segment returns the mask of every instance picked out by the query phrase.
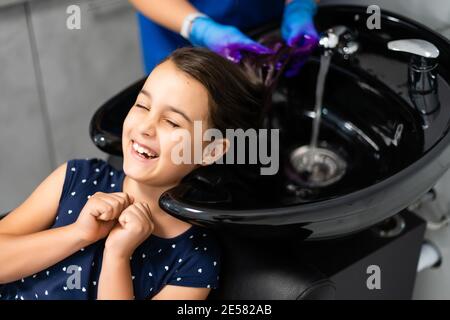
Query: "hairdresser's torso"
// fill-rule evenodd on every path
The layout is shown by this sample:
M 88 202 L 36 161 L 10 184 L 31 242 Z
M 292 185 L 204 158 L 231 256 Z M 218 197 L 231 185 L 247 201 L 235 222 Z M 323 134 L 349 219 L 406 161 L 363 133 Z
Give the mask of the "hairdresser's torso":
M 189 2 L 197 8 L 201 12 L 209 16 L 219 23 L 226 25 L 232 25 L 237 27 L 241 30 L 246 31 L 260 27 L 267 23 L 281 19 L 285 0 L 223 0 L 219 1 L 209 0 L 190 0 Z M 138 12 L 139 23 L 141 31 L 141 40 L 146 73 L 148 73 L 153 69 L 155 65 L 171 52 L 179 47 L 190 45 L 187 41 L 178 34 L 158 25 Z

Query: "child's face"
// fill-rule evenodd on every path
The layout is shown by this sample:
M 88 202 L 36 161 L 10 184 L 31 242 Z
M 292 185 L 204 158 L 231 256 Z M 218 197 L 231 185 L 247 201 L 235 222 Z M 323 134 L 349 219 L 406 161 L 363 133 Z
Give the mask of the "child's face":
M 191 137 L 194 138 L 194 121 L 202 121 L 202 131 L 208 129 L 208 94 L 206 88 L 197 81 L 178 69 L 172 61 L 166 61 L 154 69 L 146 81 L 141 92 L 138 96 L 135 104 L 130 110 L 123 124 L 122 146 L 124 157 L 123 169 L 126 175 L 135 180 L 149 185 L 162 187 L 175 185 L 187 174 L 198 166 L 193 160 L 188 164 L 177 164 L 172 161 L 171 152 L 173 148 L 179 141 L 173 141 L 172 136 L 173 132 L 180 128 L 189 131 Z M 135 142 L 145 145 L 158 155 L 154 158 L 139 157 L 133 146 Z M 194 155 L 192 147 L 190 154 Z M 202 142 L 202 147 L 206 146 Z

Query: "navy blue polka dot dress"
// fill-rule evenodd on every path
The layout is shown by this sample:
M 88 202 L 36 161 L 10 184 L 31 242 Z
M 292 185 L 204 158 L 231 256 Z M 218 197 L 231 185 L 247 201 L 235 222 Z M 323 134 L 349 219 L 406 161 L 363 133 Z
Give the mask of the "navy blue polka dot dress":
M 149 299 L 160 291 L 166 284 L 180 286 L 217 288 L 219 280 L 220 262 L 220 249 L 216 239 L 213 234 L 203 227 L 193 225 L 188 230 L 174 238 L 161 238 L 152 234 L 137 248 L 130 259 L 135 299 Z M 26 300 L 33 299 L 96 299 L 98 282 L 102 264 L 102 260 L 105 238 L 84 248 L 56 264 L 33 275 L 8 284 L 0 285 L 0 299 Z M 51 228 L 57 228 L 75 222 L 80 212 L 90 196 L 97 192 L 121 192 L 125 175 L 123 170 L 117 170 L 101 159 L 76 159 L 68 161 L 66 175 L 57 215 Z

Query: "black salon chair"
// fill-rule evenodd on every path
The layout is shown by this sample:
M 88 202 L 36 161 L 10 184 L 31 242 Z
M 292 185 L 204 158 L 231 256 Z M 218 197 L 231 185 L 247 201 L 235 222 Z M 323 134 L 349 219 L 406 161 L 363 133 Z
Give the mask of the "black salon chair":
M 289 239 L 278 238 L 274 239 L 250 239 L 243 236 L 217 229 L 217 234 L 223 250 L 223 258 L 220 288 L 212 291 L 208 299 L 260 299 L 264 300 L 285 299 L 293 300 L 298 299 L 333 299 L 335 288 L 331 280 L 319 271 L 293 255 L 293 243 L 289 243 Z M 108 159 L 109 163 L 117 168 L 121 168 L 122 164 L 121 130 L 124 119 L 143 85 L 145 79 L 141 79 L 112 98 L 97 110 L 92 119 L 90 127 L 90 135 L 96 146 L 110 155 Z

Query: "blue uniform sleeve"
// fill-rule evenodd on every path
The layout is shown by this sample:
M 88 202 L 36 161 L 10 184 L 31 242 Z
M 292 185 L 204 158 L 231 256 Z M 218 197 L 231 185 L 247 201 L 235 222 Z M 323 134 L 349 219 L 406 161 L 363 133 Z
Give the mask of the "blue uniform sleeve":
M 220 266 L 220 247 L 216 239 L 209 234 L 207 238 L 202 239 L 196 243 L 192 250 L 177 268 L 177 270 L 169 280 L 167 284 L 173 285 L 195 287 L 200 287 L 216 289 L 219 283 Z

